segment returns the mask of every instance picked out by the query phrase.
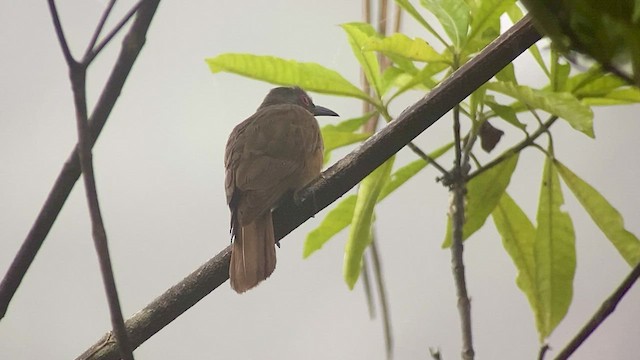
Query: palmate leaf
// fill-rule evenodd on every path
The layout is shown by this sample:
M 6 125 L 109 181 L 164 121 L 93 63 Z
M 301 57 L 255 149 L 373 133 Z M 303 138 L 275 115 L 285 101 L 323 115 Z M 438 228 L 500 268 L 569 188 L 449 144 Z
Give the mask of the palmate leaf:
M 595 189 L 558 161 L 555 161 L 555 167 L 562 178 L 593 220 L 630 266 L 635 266 L 640 260 L 640 240 L 633 234 L 624 228 L 624 221 L 620 213 Z
M 539 337 L 541 342 L 549 336 L 566 314 L 572 299 L 573 291 L 573 282 L 576 264 L 575 235 L 571 219 L 567 213 L 561 210 L 564 200 L 560 186 L 558 175 L 551 159 L 547 158 L 545 163 L 540 193 L 537 217 L 537 228 L 534 249 L 536 272 L 536 282 L 535 287 L 539 294 L 540 303 L 536 318 Z
M 530 88 L 530 87 L 503 82 L 492 82 L 484 85 L 489 89 L 509 96 L 521 102 L 520 106 L 517 104 L 513 106 L 516 111 L 523 111 L 527 109 L 523 104 L 535 109 L 540 109 L 564 119 L 575 129 L 593 138 L 593 113 L 591 109 L 579 101 L 576 97 L 569 93 L 561 92 L 562 93 L 537 90 Z
M 395 157 L 393 156 L 370 174 L 360 183 L 352 220 L 349 236 L 346 242 L 343 269 L 343 274 L 345 281 L 352 290 L 359 277 L 362 267 L 362 257 L 364 252 L 371 242 L 371 230 L 374 217 L 374 210 L 381 190 L 389 178 Z
M 372 101 L 366 94 L 335 71 L 315 63 L 301 62 L 270 56 L 234 53 L 225 53 L 212 58 L 205 59 L 212 73 L 228 72 L 279 85 L 297 85 L 309 91 L 334 95 L 354 97 L 368 101 Z
M 351 224 L 352 219 L 356 202 L 356 195 L 349 195 L 337 204 L 325 217 L 319 226 L 308 234 L 304 244 L 303 257 L 307 257 L 322 247 L 328 240 Z M 429 162 L 418 159 L 396 170 L 382 189 L 377 200 L 379 202 L 392 193 L 424 168 L 429 165 Z M 430 153 L 429 158 L 436 159 L 448 151 L 454 145 L 450 143 Z
M 463 240 L 466 239 L 483 226 L 487 218 L 493 211 L 506 189 L 509 183 L 518 161 L 518 154 L 514 154 L 497 165 L 470 180 L 467 184 L 467 197 L 468 201 L 465 210 L 465 222 L 463 226 Z M 452 225 L 451 218 L 448 216 L 447 230 L 442 247 L 445 248 L 451 246 L 452 240 Z

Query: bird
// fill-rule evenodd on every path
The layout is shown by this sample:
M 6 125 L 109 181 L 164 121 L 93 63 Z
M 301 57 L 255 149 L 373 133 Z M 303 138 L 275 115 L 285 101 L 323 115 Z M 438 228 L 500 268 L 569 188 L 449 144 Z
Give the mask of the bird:
M 224 161 L 226 198 L 231 214 L 230 230 L 232 242 L 232 250 L 229 271 L 231 288 L 238 293 L 243 293 L 256 286 L 271 275 L 276 265 L 276 244 L 271 211 L 285 198 L 291 196 L 320 175 L 323 163 L 324 146 L 319 126 L 315 116 L 340 116 L 332 110 L 314 104 L 310 96 L 303 89 L 297 87 L 278 87 L 271 89 L 255 113 L 239 124 L 232 131 L 226 145 Z

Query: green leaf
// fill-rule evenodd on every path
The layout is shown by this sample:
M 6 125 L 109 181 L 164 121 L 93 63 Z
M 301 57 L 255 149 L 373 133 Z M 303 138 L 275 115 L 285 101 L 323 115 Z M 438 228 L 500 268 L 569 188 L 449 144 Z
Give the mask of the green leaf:
M 493 211 L 506 189 L 517 164 L 519 155 L 515 154 L 500 163 L 470 180 L 467 184 L 467 205 L 465 209 L 465 222 L 463 228 L 463 241 L 483 226 L 487 218 Z M 442 246 L 443 248 L 450 247 L 452 240 L 452 226 L 451 219 L 449 216 L 448 220 L 446 236 Z
M 568 79 L 565 86 L 565 90 L 572 93 L 580 99 L 585 98 L 605 97 L 612 91 L 618 88 L 627 86 L 626 82 L 615 75 L 602 73 L 602 71 L 597 68 L 591 68 L 588 71 L 576 74 Z
M 349 195 L 341 201 L 332 209 L 328 213 L 323 220 L 320 225 L 308 234 L 305 241 L 303 251 L 303 257 L 306 258 L 316 251 L 322 248 L 325 243 L 342 230 L 348 226 L 351 222 L 353 215 L 357 197 L 356 195 Z
M 390 180 L 386 183 L 379 196 L 379 201 L 383 199 L 398 188 L 428 165 L 431 163 L 422 159 L 418 159 L 396 170 L 391 176 Z M 429 154 L 429 158 L 434 159 L 438 158 L 452 148 L 453 144 L 452 142 L 437 149 Z
M 409 90 L 422 85 L 428 88 L 432 88 L 436 86 L 437 82 L 431 78 L 450 66 L 446 64 L 442 63 L 429 63 L 408 81 L 399 88 L 393 95 L 389 101 L 393 99 L 403 93 Z
M 353 144 L 364 140 L 371 136 L 371 133 L 356 132 L 359 128 L 375 114 L 375 112 L 370 112 L 360 117 L 346 120 L 334 125 L 332 124 L 326 125 L 321 128 L 321 132 L 324 144 L 324 163 L 326 164 L 330 159 L 331 151 L 341 147 Z
M 536 285 L 536 268 L 534 250 L 536 231 L 532 223 L 522 210 L 505 191 L 499 203 L 492 213 L 493 220 L 502 239 L 503 246 L 511 258 L 518 271 L 516 283 L 527 298 L 532 309 L 537 323 L 542 323 L 541 317 L 542 313 L 539 295 Z
M 403 34 L 397 33 L 383 38 L 372 37 L 363 45 L 363 50 L 374 51 L 379 51 L 387 54 L 398 55 L 407 59 L 424 62 L 443 62 L 447 59 L 441 55 L 424 40 L 419 38 L 412 39 Z
M 624 228 L 624 221 L 620 213 L 595 189 L 558 161 L 555 161 L 555 166 L 562 178 L 593 220 L 630 266 L 634 266 L 640 262 L 640 240 L 633 234 Z
M 549 336 L 566 314 L 571 303 L 573 292 L 573 281 L 575 273 L 576 261 L 574 228 L 571 219 L 567 213 L 561 210 L 564 201 L 557 173 L 552 165 L 552 160 L 548 158 L 545 163 L 541 187 L 537 217 L 537 229 L 534 249 L 536 269 L 536 287 L 540 295 L 540 313 L 537 325 L 539 336 L 541 342 Z
M 407 0 L 395 0 L 396 4 L 408 13 L 419 23 L 429 32 L 432 34 L 437 35 L 437 33 L 421 15 L 413 5 Z
M 346 283 L 352 290 L 359 277 L 362 266 L 362 256 L 371 241 L 371 231 L 375 206 L 378 200 L 378 197 L 383 186 L 388 181 L 395 158 L 395 156 L 388 160 L 369 175 L 360 183 L 350 232 L 345 249 L 343 275 Z
M 410 76 L 402 70 L 394 66 L 390 66 L 383 72 L 382 81 L 382 88 L 383 94 L 386 94 L 395 84 L 399 82 L 401 78 Z
M 478 2 L 479 5 L 477 9 L 472 9 L 472 18 L 470 26 L 471 30 L 469 37 L 470 41 L 479 36 L 496 22 L 499 24 L 499 19 L 504 12 L 515 4 L 515 0 L 485 0 Z
M 377 113 L 374 111 L 365 114 L 357 118 L 353 118 L 342 121 L 337 124 L 328 124 L 321 128 L 321 130 L 337 131 L 344 132 L 353 132 L 359 129 L 365 123 Z
M 537 46 L 538 45 L 533 44 L 529 49 L 529 50 L 537 63 L 545 73 L 549 77 L 550 73 L 546 66 Z M 507 8 L 507 13 L 510 19 L 514 24 L 521 20 L 524 15 L 518 4 L 519 3 L 514 3 L 508 10 Z
M 354 132 L 340 131 L 336 131 L 335 129 L 325 129 L 321 131 L 324 143 L 324 163 L 326 164 L 329 160 L 331 151 L 335 150 L 335 149 L 357 143 L 367 139 L 367 138 L 371 136 L 371 133 Z
M 444 30 L 457 48 L 462 48 L 467 38 L 467 32 L 469 24 L 469 7 L 465 1 L 437 0 L 421 0 L 421 4 L 437 18 Z
M 640 102 L 640 89 L 636 88 L 626 88 L 622 89 L 614 90 L 602 97 L 593 98 L 589 97 L 583 99 L 583 103 L 590 105 L 597 106 L 604 106 L 626 104 L 636 103 Z
M 502 119 L 506 121 L 510 124 L 522 130 L 526 130 L 526 125 L 518 120 L 517 115 L 515 111 L 512 107 L 499 104 L 495 102 L 492 96 L 487 95 L 485 100 L 485 104 L 490 107 L 493 112 Z
M 320 248 L 332 237 L 352 223 L 351 222 L 356 202 L 356 195 L 349 195 L 327 214 L 321 224 L 307 235 L 305 242 L 303 256 L 307 257 Z M 377 200 L 379 202 L 393 192 L 418 172 L 428 165 L 429 163 L 419 159 L 399 169 L 391 176 L 389 180 L 382 189 Z M 430 153 L 429 157 L 433 159 L 437 159 L 452 147 L 452 142 Z
M 368 42 L 370 38 L 374 38 L 379 36 L 371 25 L 366 23 L 359 23 L 355 22 L 341 25 L 347 34 L 350 45 L 355 56 L 358 60 L 369 83 L 375 90 L 379 97 L 381 97 L 383 93 L 381 78 L 381 72 L 378 60 L 375 53 L 368 51 L 363 51 L 363 46 Z
M 507 95 L 516 99 L 532 108 L 539 109 L 558 116 L 564 119 L 575 129 L 582 132 L 590 137 L 594 138 L 593 127 L 593 113 L 591 109 L 579 101 L 576 97 L 569 93 L 564 92 L 560 93 L 536 90 L 526 86 L 516 85 L 512 83 L 498 82 L 492 82 L 485 85 L 488 89 Z M 526 107 L 522 107 L 521 110 L 526 110 Z
M 517 84 L 517 80 L 516 78 L 515 71 L 513 63 L 510 63 L 506 66 L 495 75 L 496 79 L 503 82 L 509 82 Z
M 559 64 L 561 63 L 557 64 L 555 68 L 556 68 L 555 80 L 556 90 L 554 91 L 564 91 L 571 69 L 571 66 L 568 64 Z
M 524 16 L 524 14 L 517 3 L 513 3 L 511 7 L 507 9 L 507 14 L 510 19 L 514 24 L 521 20 Z
M 307 63 L 270 56 L 263 56 L 248 54 L 228 53 L 205 59 L 212 73 L 225 72 L 232 73 L 267 82 L 280 85 L 297 85 L 307 90 L 319 93 L 353 97 L 372 102 L 370 98 L 356 86 L 352 84 L 335 71 L 314 63 Z

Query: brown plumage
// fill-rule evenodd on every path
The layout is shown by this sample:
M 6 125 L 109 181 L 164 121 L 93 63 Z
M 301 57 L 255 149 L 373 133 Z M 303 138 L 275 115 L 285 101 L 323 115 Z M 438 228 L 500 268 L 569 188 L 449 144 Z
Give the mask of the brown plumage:
M 238 294 L 247 291 L 271 275 L 276 265 L 275 242 L 271 211 L 285 195 L 295 193 L 320 174 L 323 161 L 323 144 L 318 124 L 314 116 L 338 116 L 335 112 L 314 104 L 306 93 L 298 87 L 280 87 L 271 90 L 255 114 L 236 126 L 233 130 L 226 145 L 225 160 L 225 187 L 227 199 L 231 212 L 231 229 L 233 244 L 229 273 L 231 286 Z

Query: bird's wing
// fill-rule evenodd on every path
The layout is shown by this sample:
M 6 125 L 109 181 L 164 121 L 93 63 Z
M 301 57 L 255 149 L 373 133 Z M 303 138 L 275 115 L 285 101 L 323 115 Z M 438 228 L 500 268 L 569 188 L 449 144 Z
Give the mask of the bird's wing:
M 300 172 L 304 170 L 311 153 L 318 148 L 318 125 L 312 114 L 302 107 L 294 105 L 275 105 L 264 108 L 237 126 L 230 137 L 225 154 L 226 178 L 225 184 L 228 203 L 240 192 L 243 214 L 238 214 L 242 223 L 249 222 L 258 215 L 273 208 L 282 197 L 296 186 Z

